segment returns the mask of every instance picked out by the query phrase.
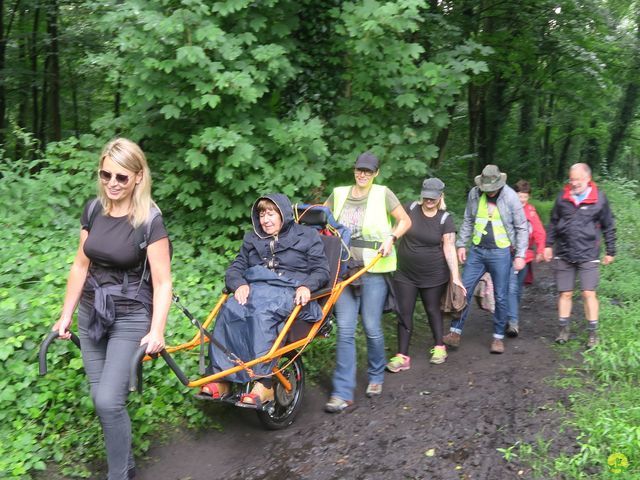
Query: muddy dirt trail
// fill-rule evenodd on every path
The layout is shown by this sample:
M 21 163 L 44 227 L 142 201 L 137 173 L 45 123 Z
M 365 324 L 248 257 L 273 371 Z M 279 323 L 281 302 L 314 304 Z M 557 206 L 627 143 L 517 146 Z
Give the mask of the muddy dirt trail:
M 508 463 L 497 449 L 510 447 L 517 442 L 535 442 L 536 436 L 554 440 L 554 449 L 573 450 L 571 434 L 557 434 L 559 420 L 550 407 L 566 400 L 566 392 L 550 385 L 548 379 L 558 371 L 558 356 L 551 347 L 556 331 L 555 293 L 550 268 L 545 265 L 536 267 L 536 283 L 525 289 L 521 314 L 521 335 L 515 339 L 506 339 L 506 352 L 502 355 L 490 355 L 489 348 L 491 337 L 491 315 L 474 306 L 468 321 L 460 348 L 451 351 L 444 365 L 432 365 L 427 361 L 431 338 L 424 321 L 419 327 L 411 347 L 412 367 L 409 371 L 386 375 L 383 396 L 371 400 L 364 396 L 365 376 L 360 374 L 355 406 L 340 414 L 325 414 L 322 409 L 330 391 L 329 380 L 306 389 L 303 407 L 294 424 L 284 431 L 265 431 L 252 411 L 219 405 L 212 407 L 224 410 L 223 431 L 175 432 L 167 443 L 152 448 L 146 459 L 139 462 L 138 480 L 284 479 L 495 479 L 530 478 L 531 472 L 517 461 Z M 574 305 L 576 319 L 581 317 L 581 305 Z M 388 345 L 389 353 L 393 354 L 395 345 Z

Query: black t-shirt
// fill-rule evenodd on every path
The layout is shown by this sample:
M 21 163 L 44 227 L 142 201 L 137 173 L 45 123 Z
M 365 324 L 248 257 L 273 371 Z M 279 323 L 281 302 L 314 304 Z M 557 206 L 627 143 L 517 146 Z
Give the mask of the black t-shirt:
M 450 271 L 445 259 L 442 244 L 442 235 L 449 233 L 455 233 L 456 229 L 451 214 L 441 223 L 445 211 L 438 211 L 434 217 L 425 216 L 420 205 L 416 205 L 411 209 L 408 203 L 404 207 L 410 217 L 412 224 L 410 229 L 401 238 L 398 245 L 398 268 L 394 278 L 398 281 L 412 284 L 420 288 L 427 288 L 441 285 L 449 281 Z
M 121 217 L 106 216 L 101 212 L 95 215 L 90 231 L 88 226 L 89 222 L 89 206 L 93 201 L 89 201 L 85 206 L 81 219 L 82 228 L 90 232 L 84 244 L 84 253 L 92 261 L 88 272 L 101 286 L 123 284 L 125 271 L 130 283 L 139 281 L 142 274 L 142 269 L 145 252 L 135 243 L 140 237 L 135 235 L 135 229 L 131 224 L 127 216 Z M 168 237 L 161 215 L 157 215 L 152 222 L 147 243 L 151 244 L 163 238 Z M 83 294 L 83 301 L 93 302 L 93 296 L 91 288 L 85 283 Z M 119 298 L 116 303 L 129 305 L 132 301 Z M 151 285 L 144 285 L 140 288 L 147 288 L 151 289 Z M 96 208 L 101 210 L 101 206 L 97 204 Z M 144 225 L 140 228 L 148 229 Z

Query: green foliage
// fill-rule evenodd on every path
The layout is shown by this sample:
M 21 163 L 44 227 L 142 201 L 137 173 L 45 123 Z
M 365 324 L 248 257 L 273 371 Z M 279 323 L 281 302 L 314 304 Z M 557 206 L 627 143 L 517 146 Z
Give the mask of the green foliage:
M 427 162 L 439 153 L 434 141 L 436 133 L 449 123 L 449 110 L 473 75 L 487 70 L 483 58 L 490 50 L 453 32 L 453 28 L 429 14 L 425 1 L 380 2 L 375 1 L 335 4 L 340 2 L 208 2 L 195 0 L 188 2 L 139 0 L 109 10 L 102 24 L 106 33 L 113 38 L 111 49 L 93 59 L 122 90 L 122 101 L 128 106 L 117 120 L 106 116 L 96 125 L 108 135 L 116 125 L 134 139 L 141 139 L 158 176 L 155 192 L 158 199 L 170 199 L 193 219 L 207 218 L 215 227 L 215 236 L 205 230 L 204 246 L 224 255 L 239 237 L 248 207 L 259 193 L 277 190 L 299 200 L 321 200 L 335 184 L 353 181 L 349 174 L 355 155 L 371 148 L 384 159 L 381 180 L 405 195 L 413 194 L 420 178 L 428 172 Z M 299 23 L 310 7 L 319 13 L 324 31 L 320 32 L 314 22 Z M 307 42 L 323 41 L 323 53 L 313 51 Z M 329 86 L 333 97 L 326 97 Z
M 401 197 L 413 197 L 422 177 L 430 173 L 429 162 L 439 153 L 435 143 L 436 133 L 450 123 L 448 109 L 456 105 L 458 96 L 474 74 L 486 71 L 486 63 L 481 59 L 491 51 L 473 41 L 453 35 L 454 29 L 445 23 L 437 21 L 427 13 L 426 2 L 411 0 L 396 2 L 372 1 L 343 4 L 341 9 L 331 10 L 338 21 L 335 26 L 340 48 L 336 47 L 344 66 L 344 96 L 337 101 L 335 114 L 328 121 L 331 131 L 331 147 L 344 158 L 352 159 L 365 148 L 370 148 L 382 158 L 381 183 L 387 182 Z M 339 176 L 345 168 L 345 164 L 333 163 L 332 176 Z
M 230 249 L 242 230 L 237 224 L 246 220 L 248 208 L 259 192 L 278 190 L 295 197 L 300 192 L 306 192 L 324 180 L 321 169 L 314 168 L 328 157 L 323 121 L 312 115 L 307 105 L 285 110 L 278 102 L 279 97 L 298 72 L 292 33 L 297 26 L 294 3 L 272 1 L 255 3 L 242 1 L 210 2 L 193 0 L 189 2 L 163 1 L 128 2 L 111 10 L 103 24 L 107 33 L 114 36 L 114 50 L 95 58 L 123 87 L 123 100 L 127 106 L 126 112 L 116 120 L 134 139 L 145 138 L 145 146 L 160 178 L 155 191 L 159 200 L 167 198 L 194 213 L 193 218 L 205 218 L 215 226 L 215 235 L 202 241 L 220 253 Z M 104 129 L 112 127 L 108 119 L 103 119 Z
M 530 200 L 529 204 L 530 203 L 535 207 L 538 214 L 543 224 L 543 225 L 547 225 L 549 221 L 551 212 L 555 199 L 549 200 L 540 200 L 535 198 Z

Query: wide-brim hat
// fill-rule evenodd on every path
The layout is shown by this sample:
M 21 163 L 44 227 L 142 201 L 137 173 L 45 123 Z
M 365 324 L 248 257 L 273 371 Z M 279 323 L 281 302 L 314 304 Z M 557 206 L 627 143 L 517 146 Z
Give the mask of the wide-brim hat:
M 485 166 L 481 174 L 475 177 L 475 183 L 482 192 L 491 192 L 496 191 L 503 187 L 506 184 L 507 174 L 500 172 L 499 168 L 495 165 L 489 165 Z

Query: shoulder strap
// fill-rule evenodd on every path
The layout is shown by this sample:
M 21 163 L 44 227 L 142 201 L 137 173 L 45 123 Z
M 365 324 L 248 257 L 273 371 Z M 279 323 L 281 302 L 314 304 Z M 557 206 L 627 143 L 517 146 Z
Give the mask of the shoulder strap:
M 442 216 L 440 221 L 440 225 L 444 225 L 445 222 L 449 215 L 450 214 L 446 211 L 445 211 Z
M 152 224 L 156 217 L 161 216 L 160 210 L 156 207 L 152 206 L 150 210 L 150 214 L 148 219 L 143 225 L 139 226 L 136 230 L 136 242 L 141 250 L 145 250 L 148 245 L 148 241 L 150 237 Z
M 92 201 L 89 206 L 88 213 L 88 221 L 87 228 L 90 232 L 92 226 L 95 219 L 102 209 L 99 198 L 95 197 Z
M 148 245 L 148 241 L 150 237 L 152 224 L 155 218 L 162 215 L 161 214 L 160 210 L 156 207 L 152 205 L 149 216 L 146 222 L 135 229 L 135 241 L 139 248 L 144 251 L 143 269 L 141 277 L 143 281 L 148 283 L 150 279 L 150 272 L 148 264 L 147 252 L 146 249 Z M 142 283 L 141 280 L 138 290 L 139 290 Z
M 420 204 L 416 201 L 414 201 L 414 203 L 413 201 L 409 207 L 409 210 L 412 211 L 413 211 L 415 207 L 419 205 Z

